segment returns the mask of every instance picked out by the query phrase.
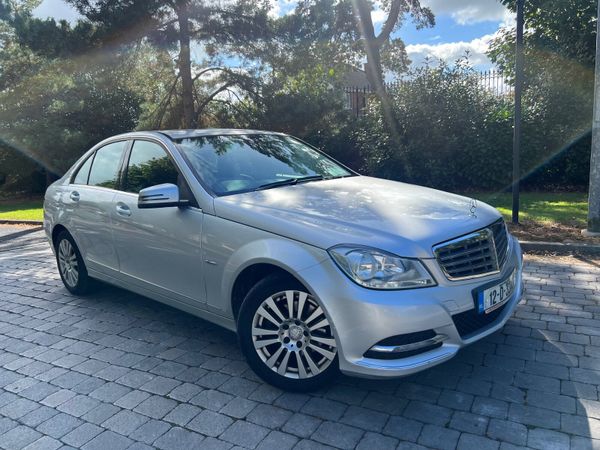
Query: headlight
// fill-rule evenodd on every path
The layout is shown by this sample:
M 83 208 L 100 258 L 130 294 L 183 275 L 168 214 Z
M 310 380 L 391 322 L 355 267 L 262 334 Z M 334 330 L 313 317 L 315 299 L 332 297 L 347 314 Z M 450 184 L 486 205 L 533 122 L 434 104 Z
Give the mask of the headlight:
M 436 282 L 421 262 L 416 259 L 404 258 L 379 250 L 366 247 L 337 246 L 327 250 L 333 259 L 346 275 L 358 284 L 367 288 L 380 289 L 407 289 L 434 286 Z

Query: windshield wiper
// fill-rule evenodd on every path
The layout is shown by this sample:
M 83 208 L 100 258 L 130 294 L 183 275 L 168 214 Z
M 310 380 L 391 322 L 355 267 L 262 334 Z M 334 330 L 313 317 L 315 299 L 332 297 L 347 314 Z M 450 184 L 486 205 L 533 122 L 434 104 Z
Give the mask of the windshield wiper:
M 255 191 L 268 189 L 281 186 L 295 185 L 296 184 L 316 180 L 321 180 L 325 178 L 321 175 L 311 175 L 313 176 L 298 177 L 290 178 L 261 185 L 255 189 Z

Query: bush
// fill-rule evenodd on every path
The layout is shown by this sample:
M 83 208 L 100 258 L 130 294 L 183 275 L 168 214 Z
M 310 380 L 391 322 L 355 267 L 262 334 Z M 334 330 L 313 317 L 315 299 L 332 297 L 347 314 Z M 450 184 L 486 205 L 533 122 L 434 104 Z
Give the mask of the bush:
M 373 98 L 356 134 L 360 152 L 365 161 L 364 172 L 372 175 L 455 191 L 476 190 L 502 190 L 511 187 L 512 170 L 513 98 L 496 96 L 481 86 L 477 73 L 463 60 L 454 65 L 428 66 L 414 70 L 408 79 L 390 92 L 398 134 L 389 131 L 394 129 L 384 117 L 379 102 Z M 567 113 L 557 114 L 552 111 L 558 105 L 545 103 L 543 99 L 552 99 L 553 95 L 546 92 L 533 98 L 526 99 L 523 120 L 522 156 L 521 161 L 524 187 L 532 189 L 538 187 L 557 186 L 586 187 L 589 170 L 589 140 L 585 136 L 568 144 L 574 134 L 581 132 L 581 128 L 569 121 Z

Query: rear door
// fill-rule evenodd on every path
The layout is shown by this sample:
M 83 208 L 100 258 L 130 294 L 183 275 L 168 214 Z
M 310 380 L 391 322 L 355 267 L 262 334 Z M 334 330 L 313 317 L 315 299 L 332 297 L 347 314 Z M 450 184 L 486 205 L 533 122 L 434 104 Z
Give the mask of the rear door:
M 69 212 L 70 220 L 69 229 L 76 241 L 89 269 L 111 274 L 116 273 L 119 267 L 118 257 L 113 244 L 111 214 L 119 180 L 120 169 L 128 141 L 116 141 L 101 147 L 84 162 L 72 179 L 66 193 L 63 197 L 63 201 Z
M 144 140 L 135 140 L 129 153 L 123 177 L 122 191 L 117 193 L 113 201 L 112 218 L 114 226 L 114 241 L 120 264 L 121 278 L 125 281 L 140 284 L 145 288 L 195 306 L 205 302 L 202 274 L 201 243 L 203 213 L 198 207 L 185 181 L 164 147 L 160 143 Z M 189 200 L 191 207 L 172 207 L 145 209 L 138 209 L 138 194 L 141 189 L 163 183 L 170 183 L 178 185 L 180 189 L 180 198 Z

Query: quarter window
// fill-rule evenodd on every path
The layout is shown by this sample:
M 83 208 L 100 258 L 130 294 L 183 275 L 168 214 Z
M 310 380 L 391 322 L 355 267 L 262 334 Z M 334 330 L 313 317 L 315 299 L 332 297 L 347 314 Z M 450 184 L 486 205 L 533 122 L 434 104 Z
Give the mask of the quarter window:
M 144 188 L 160 184 L 167 183 L 178 184 L 178 171 L 164 149 L 160 145 L 147 141 L 138 140 L 134 142 L 128 164 L 125 182 L 125 190 L 128 192 L 137 193 Z
M 93 154 L 81 165 L 78 171 L 73 180 L 73 184 L 80 184 L 84 185 L 88 183 L 88 178 L 93 159 Z
M 121 141 L 109 144 L 97 150 L 93 161 L 88 183 L 90 185 L 98 186 L 115 189 L 117 184 L 119 169 L 122 155 L 126 142 Z

